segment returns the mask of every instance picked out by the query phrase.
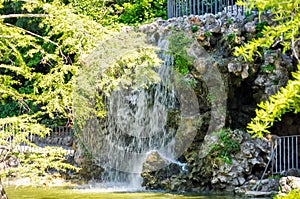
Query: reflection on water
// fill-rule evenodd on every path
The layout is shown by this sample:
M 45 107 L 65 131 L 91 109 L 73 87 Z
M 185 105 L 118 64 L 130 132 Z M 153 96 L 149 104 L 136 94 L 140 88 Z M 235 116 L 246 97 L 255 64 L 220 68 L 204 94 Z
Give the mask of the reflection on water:
M 118 193 L 96 192 L 94 189 L 91 193 L 87 189 L 81 190 L 83 189 L 74 189 L 52 188 L 45 188 L 23 187 L 6 187 L 6 191 L 9 199 L 234 199 L 234 196 L 198 196 L 192 195 L 186 196 L 188 195 L 173 194 L 154 192 L 122 193 Z

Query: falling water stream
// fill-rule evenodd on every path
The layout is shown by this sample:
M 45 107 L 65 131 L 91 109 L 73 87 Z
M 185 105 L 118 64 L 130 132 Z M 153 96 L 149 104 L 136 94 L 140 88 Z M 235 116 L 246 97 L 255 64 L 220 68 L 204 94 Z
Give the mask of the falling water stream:
M 107 186 L 116 186 L 120 189 L 126 189 L 130 190 L 134 189 L 141 190 L 141 179 L 140 175 L 142 171 L 143 164 L 150 152 L 154 150 L 158 152 L 169 161 L 183 166 L 183 164 L 176 160 L 176 155 L 174 152 L 176 142 L 174 140 L 177 129 L 173 126 L 168 124 L 171 116 L 170 113 L 178 108 L 179 104 L 174 88 L 169 81 L 172 77 L 170 67 L 173 61 L 171 55 L 165 55 L 163 65 L 158 69 L 158 73 L 161 79 L 160 83 L 152 84 L 149 88 L 129 89 L 122 89 L 112 92 L 107 103 L 108 107 L 107 118 L 105 122 L 104 136 L 102 138 L 102 144 L 100 148 L 97 148 L 99 155 L 96 157 L 100 165 L 105 168 L 105 173 L 103 179 Z

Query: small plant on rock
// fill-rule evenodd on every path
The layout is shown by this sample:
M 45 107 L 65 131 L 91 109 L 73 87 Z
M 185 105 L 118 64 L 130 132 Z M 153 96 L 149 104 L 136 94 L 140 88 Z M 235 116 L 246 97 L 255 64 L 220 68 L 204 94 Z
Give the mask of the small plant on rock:
M 194 33 L 198 31 L 199 27 L 198 25 L 193 25 L 191 28 L 192 32 Z
M 218 143 L 213 145 L 210 153 L 213 156 L 221 159 L 226 163 L 232 164 L 232 154 L 233 154 L 240 150 L 240 146 L 239 143 L 234 140 L 231 136 L 231 131 L 228 129 L 222 129 L 214 133 L 218 136 L 219 140 Z
M 269 73 L 273 72 L 276 68 L 274 65 L 268 64 L 270 65 L 266 65 L 261 68 L 261 71 L 264 73 Z
M 184 75 L 188 74 L 190 72 L 189 68 L 192 66 L 194 58 L 188 55 L 186 50 L 189 45 L 191 44 L 192 40 L 188 37 L 185 35 L 183 31 L 182 31 L 171 34 L 173 35 L 169 37 L 169 43 L 170 41 L 169 48 L 169 52 L 172 56 L 173 54 L 175 64 L 174 65 L 175 70 L 181 74 Z
M 207 30 L 204 35 L 207 37 L 208 37 L 212 36 L 212 32 L 211 32 Z

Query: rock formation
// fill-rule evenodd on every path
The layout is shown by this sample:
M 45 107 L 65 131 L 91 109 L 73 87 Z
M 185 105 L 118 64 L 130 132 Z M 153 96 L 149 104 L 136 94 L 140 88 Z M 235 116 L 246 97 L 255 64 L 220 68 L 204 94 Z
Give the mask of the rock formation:
M 267 99 L 271 95 L 276 93 L 281 87 L 285 86 L 290 76 L 290 72 L 294 70 L 293 59 L 289 53 L 283 54 L 280 47 L 265 51 L 260 63 L 250 63 L 232 55 L 234 47 L 242 44 L 252 38 L 257 37 L 258 32 L 257 23 L 273 24 L 268 15 L 262 17 L 263 21 L 259 22 L 256 13 L 250 16 L 251 20 L 239 15 L 234 17 L 228 13 L 223 13 L 219 15 L 206 14 L 202 16 L 194 16 L 174 18 L 167 20 L 158 20 L 154 23 L 141 26 L 139 30 L 147 34 L 151 42 L 159 46 L 167 42 L 167 37 L 181 31 L 189 38 L 196 39 L 202 48 L 194 49 L 194 55 L 199 58 L 206 52 L 212 59 L 211 65 L 200 64 L 200 69 L 195 61 L 189 75 L 197 81 L 195 91 L 200 102 L 200 114 L 204 119 L 199 127 L 194 141 L 180 159 L 187 164 L 188 172 L 183 172 L 173 163 L 169 163 L 157 154 L 152 154 L 147 158 L 142 175 L 144 180 L 143 185 L 148 189 L 161 189 L 169 191 L 222 191 L 242 193 L 256 188 L 268 160 L 271 146 L 266 140 L 253 139 L 245 132 L 238 130 L 231 131 L 233 137 L 239 138 L 240 151 L 234 154 L 231 162 L 227 163 L 209 155 L 201 159 L 199 152 L 207 142 L 203 141 L 211 135 L 206 135 L 208 129 L 211 109 L 211 102 L 201 78 L 207 72 L 208 68 L 213 65 L 217 66 L 222 75 L 228 97 L 227 106 L 226 127 L 233 129 L 244 129 L 253 115 L 257 103 Z M 149 172 L 149 167 L 159 163 L 166 164 L 164 168 Z M 278 183 L 272 181 L 264 182 L 264 187 L 275 188 Z M 298 133 L 299 125 L 295 125 L 294 134 Z M 274 134 L 279 134 L 275 130 Z M 290 123 L 294 122 L 293 118 Z

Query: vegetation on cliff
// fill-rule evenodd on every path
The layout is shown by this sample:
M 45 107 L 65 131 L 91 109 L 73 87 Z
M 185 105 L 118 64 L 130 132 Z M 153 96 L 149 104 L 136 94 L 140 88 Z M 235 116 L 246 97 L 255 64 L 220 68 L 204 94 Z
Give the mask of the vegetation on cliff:
M 260 14 L 267 11 L 271 13 L 274 17 L 272 19 L 275 25 L 269 26 L 265 26 L 261 33 L 261 37 L 256 38 L 240 47 L 236 47 L 235 51 L 235 55 L 242 55 L 247 60 L 252 61 L 256 60 L 259 56 L 263 56 L 267 50 L 277 45 L 282 46 L 282 53 L 289 52 L 299 64 L 299 52 L 300 40 L 299 36 L 300 16 L 300 5 L 299 1 L 289 0 L 285 1 L 279 0 L 250 0 L 244 2 L 240 1 L 239 3 L 245 6 L 251 10 L 257 9 Z M 286 87 L 280 89 L 278 93 L 270 97 L 270 99 L 264 102 L 260 102 L 259 107 L 256 111 L 256 117 L 252 119 L 248 126 L 248 132 L 252 134 L 255 137 L 263 137 L 265 133 L 270 133 L 269 129 L 275 122 L 280 120 L 284 113 L 288 112 L 292 112 L 296 113 L 300 112 L 300 66 L 298 63 L 298 71 L 293 74 L 294 79 L 289 81 Z

